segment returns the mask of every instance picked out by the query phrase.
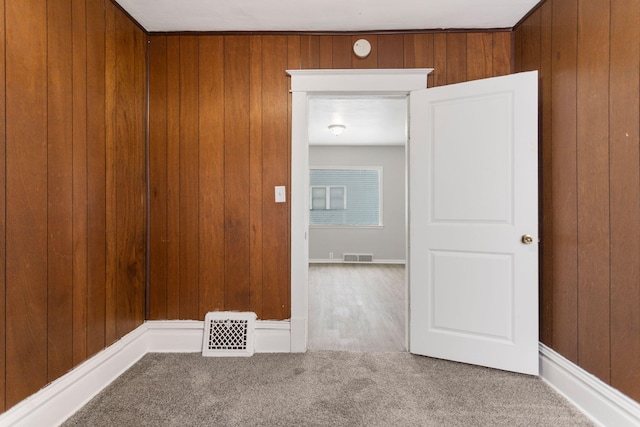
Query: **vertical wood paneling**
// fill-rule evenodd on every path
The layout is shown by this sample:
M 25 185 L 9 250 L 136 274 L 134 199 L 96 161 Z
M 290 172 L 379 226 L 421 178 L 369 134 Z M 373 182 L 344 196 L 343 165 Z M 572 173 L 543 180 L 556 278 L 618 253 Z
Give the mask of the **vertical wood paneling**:
M 451 84 L 466 81 L 467 77 L 466 73 L 467 69 L 467 33 L 447 33 L 446 38 L 447 59 L 446 80 L 447 84 Z
M 609 0 L 593 0 L 578 3 L 578 30 L 577 84 L 578 144 L 577 148 L 578 214 L 578 331 L 578 361 L 582 367 L 609 383 L 610 350 L 609 323 L 609 243 L 609 124 L 608 119 L 609 61 Z
M 447 33 L 438 33 L 434 35 L 434 55 L 433 66 L 434 70 L 430 77 L 432 77 L 434 86 L 440 86 L 447 83 L 447 67 L 448 63 L 447 58 L 448 54 L 447 49 Z
M 552 2 L 546 2 L 541 7 L 540 64 L 538 68 L 539 72 L 540 111 L 541 117 L 539 117 L 541 128 L 539 134 L 541 138 L 539 162 L 540 176 L 540 208 L 539 215 L 541 231 L 540 258 L 540 295 L 539 299 L 540 309 L 540 341 L 546 343 L 551 342 L 553 335 L 553 256 L 554 252 L 553 243 L 553 176 L 552 172 L 553 156 L 553 147 L 551 143 L 552 122 L 551 101 L 552 94 L 550 81 L 552 57 Z
M 250 64 L 251 73 L 250 78 L 250 193 L 250 264 L 251 310 L 255 312 L 258 318 L 263 318 L 263 265 L 264 261 L 263 244 L 263 216 L 262 211 L 263 197 L 263 117 L 262 110 L 263 100 L 262 93 L 263 87 L 262 78 L 263 74 L 262 65 L 263 37 L 255 37 L 251 39 Z M 307 50 L 309 42 L 305 43 L 302 36 L 301 51 L 309 53 L 300 55 L 303 58 L 316 57 L 311 51 Z M 312 43 L 312 48 L 319 44 Z
M 328 36 L 319 36 L 319 69 L 328 69 L 333 68 L 333 36 Z
M 343 35 L 332 36 L 332 68 L 337 69 L 350 69 L 352 66 L 352 51 L 351 36 Z
M 5 215 L 6 209 L 6 178 L 5 174 L 6 170 L 6 100 L 5 85 L 0 83 L 0 411 L 6 410 L 6 279 L 6 219 Z M 0 0 L 0 45 L 0 82 L 6 82 L 5 73 L 5 2 Z
M 73 102 L 72 59 L 72 18 L 71 1 L 47 2 L 48 41 L 47 46 L 47 123 L 48 145 L 47 160 L 48 164 L 47 189 L 47 225 L 48 247 L 47 292 L 48 296 L 47 319 L 47 360 L 48 364 L 47 379 L 50 381 L 62 375 L 73 366 L 73 287 L 73 217 L 72 213 L 73 157 L 73 108 L 68 108 Z
M 87 56 L 87 208 L 87 219 L 88 223 L 87 236 L 88 257 L 87 264 L 87 356 L 93 355 L 105 347 L 105 293 L 106 265 L 105 261 L 106 241 L 105 233 L 106 215 L 105 134 L 106 130 L 105 115 L 105 23 L 104 0 L 87 0 L 87 52 L 91 52 Z
M 47 381 L 47 353 L 42 335 L 47 331 L 47 88 L 47 9 L 45 0 L 35 0 L 28 2 L 6 2 L 6 9 L 6 145 L 6 251 L 6 402 L 7 408 L 44 386 Z
M 177 304 L 193 304 L 198 313 L 192 318 L 201 318 L 209 310 L 253 310 L 262 319 L 287 319 L 290 315 L 290 232 L 289 203 L 275 204 L 273 191 L 276 185 L 290 186 L 290 107 L 289 80 L 284 71 L 290 69 L 321 67 L 332 68 L 384 65 L 390 67 L 435 67 L 440 76 L 439 84 L 445 84 L 447 64 L 462 61 L 463 66 L 451 65 L 454 80 L 462 79 L 470 66 L 482 68 L 484 74 L 492 75 L 495 64 L 510 63 L 510 50 L 498 58 L 493 48 L 494 40 L 490 32 L 477 38 L 485 44 L 477 51 L 467 44 L 465 33 L 454 38 L 452 51 L 447 50 L 447 33 L 436 34 L 296 36 L 198 36 L 199 52 L 197 63 L 199 88 L 196 95 L 190 85 L 196 78 L 184 77 L 184 58 L 194 56 L 181 50 L 182 36 L 151 36 L 151 91 L 153 116 L 160 115 L 158 126 L 167 130 L 151 131 L 151 146 L 166 145 L 166 154 L 151 155 L 151 168 L 163 183 L 162 174 L 166 174 L 166 214 L 150 215 L 160 228 L 167 226 L 166 289 L 162 272 L 154 272 L 155 268 L 165 268 L 151 249 L 151 280 L 160 282 L 151 284 L 153 305 L 154 298 L 167 299 L 157 305 L 167 307 L 166 318 L 185 318 L 183 311 L 178 315 Z M 199 211 L 197 230 L 200 241 L 198 266 L 184 267 L 186 259 L 181 247 L 173 242 L 189 240 L 183 230 L 190 203 L 185 203 L 184 191 L 197 191 Z M 197 158 L 185 158 L 184 129 L 185 114 L 199 118 L 197 141 L 200 147 Z M 199 301 L 186 302 L 179 297 L 186 291 L 183 277 L 178 280 L 176 271 L 187 271 L 198 268 L 197 293 Z M 369 60 L 358 63 L 352 51 L 352 44 L 358 37 L 372 41 L 373 48 Z M 198 180 L 188 185 L 181 181 L 188 168 L 199 171 Z M 196 97 L 199 103 L 187 113 L 182 109 Z M 153 45 L 166 42 L 166 49 Z M 159 249 L 160 260 L 165 257 Z M 377 48 L 382 39 L 382 50 Z M 217 267 L 223 261 L 224 269 Z
M 320 68 L 320 36 L 300 35 L 301 41 L 300 57 L 301 59 L 301 67 L 305 69 L 316 69 Z
M 512 62 L 512 32 L 495 32 L 493 35 L 493 70 L 494 76 L 498 76 L 510 74 L 513 70 Z
M 87 37 L 86 0 L 76 0 L 71 2 L 72 30 L 72 47 L 73 99 L 72 108 L 73 136 L 72 140 L 73 146 L 72 168 L 73 178 L 72 188 L 73 252 L 72 260 L 73 294 L 73 364 L 76 365 L 85 360 L 87 356 L 87 297 L 88 293 L 87 270 L 87 216 L 88 212 L 87 203 L 87 57 Z
M 619 0 L 611 2 L 611 13 L 610 94 L 609 99 L 610 121 L 610 151 L 611 265 L 611 385 L 640 402 L 640 203 L 640 132 L 639 128 L 640 108 L 640 5 L 638 1 Z
M 180 319 L 180 173 L 180 65 L 180 37 L 167 37 L 167 154 L 167 272 L 167 319 Z
M 198 318 L 199 305 L 198 300 L 198 253 L 199 247 L 198 224 L 198 176 L 199 172 L 198 165 L 199 148 L 198 133 L 198 97 L 199 93 L 198 64 L 198 38 L 193 36 L 182 36 L 180 40 L 180 173 L 179 181 L 180 201 L 180 239 L 180 319 L 191 319 Z
M 150 221 L 150 252 L 149 256 L 150 270 L 149 315 L 151 319 L 167 319 L 167 265 L 168 261 L 167 250 L 167 170 L 168 166 L 167 145 L 167 37 L 155 37 L 150 44 L 150 72 L 149 79 L 150 83 L 149 102 L 149 135 L 150 145 L 149 149 Z
M 0 1 L 0 59 L 0 188 L 0 296 L 0 410 L 5 410 L 66 372 L 116 339 L 142 323 L 144 313 L 145 209 L 144 116 L 146 71 L 145 34 L 111 3 L 100 0 L 39 0 L 27 2 Z
M 404 67 L 409 68 L 432 68 L 434 65 L 434 34 L 406 34 L 404 41 L 404 58 L 405 62 Z M 429 76 L 427 83 L 428 87 L 433 87 L 434 83 L 434 78 L 433 73 Z
M 385 34 L 383 35 L 379 35 L 377 39 L 377 48 L 378 68 L 402 68 L 404 63 L 404 36 L 401 34 Z
M 263 290 L 263 315 L 265 319 L 282 319 L 290 317 L 290 288 L 289 284 L 290 264 L 289 246 L 290 240 L 289 203 L 274 203 L 274 187 L 280 185 L 290 188 L 288 171 L 290 162 L 289 158 L 288 123 L 288 77 L 281 72 L 287 68 L 287 38 L 283 36 L 264 36 L 263 41 L 263 90 L 262 95 L 263 103 L 263 222 L 270 225 L 263 228 L 263 251 L 270 255 L 270 261 L 263 264 L 264 279 Z M 334 40 L 334 66 L 336 65 L 335 58 L 336 46 L 344 47 L 342 42 L 336 43 L 336 36 Z M 347 40 L 350 48 L 350 36 L 341 36 L 340 40 Z
M 249 36 L 231 36 L 225 38 L 225 171 L 234 172 L 225 174 L 225 292 L 225 307 L 235 310 L 248 310 L 251 304 L 250 295 L 250 183 L 249 179 L 250 167 L 249 149 L 250 127 L 248 111 L 249 107 L 250 49 Z M 280 70 L 284 75 L 284 67 Z
M 552 141 L 563 141 L 552 145 L 552 193 L 553 205 L 552 220 L 554 225 L 553 242 L 555 252 L 553 268 L 553 294 L 551 298 L 553 306 L 553 341 L 548 344 L 572 361 L 578 363 L 577 323 L 578 261 L 577 199 L 577 95 L 576 91 L 577 69 L 577 0 L 559 2 L 553 2 L 553 19 L 561 24 L 552 26 L 552 79 L 549 83 L 553 94 L 551 110 L 553 127 L 551 133 Z
M 225 179 L 224 156 L 224 121 L 225 117 L 224 106 L 224 41 L 222 36 L 200 37 L 199 44 L 199 115 L 200 119 L 199 138 L 199 257 L 199 319 L 204 319 L 206 312 L 224 309 L 224 197 Z
M 574 0 L 552 0 L 545 3 L 517 29 L 518 71 L 527 68 L 540 68 L 542 112 L 542 284 L 542 341 L 589 372 L 636 400 L 640 399 L 640 225 L 640 124 L 640 6 L 637 1 L 617 0 L 601 0 L 586 2 Z
M 466 76 L 467 80 L 473 80 L 491 77 L 493 76 L 493 33 L 469 33 L 467 36 L 467 69 Z
M 116 7 L 109 1 L 105 1 L 105 62 L 110 69 L 106 69 L 105 82 L 105 120 L 106 124 L 105 133 L 105 198 L 106 205 L 105 220 L 106 247 L 105 258 L 106 265 L 105 306 L 105 342 L 108 346 L 117 339 L 116 321 L 117 317 L 117 260 L 116 217 L 117 207 L 116 192 L 117 188 L 116 179 L 116 115 L 117 109 L 116 92 L 117 86 L 115 68 L 117 55 L 116 42 L 117 29 L 116 24 Z

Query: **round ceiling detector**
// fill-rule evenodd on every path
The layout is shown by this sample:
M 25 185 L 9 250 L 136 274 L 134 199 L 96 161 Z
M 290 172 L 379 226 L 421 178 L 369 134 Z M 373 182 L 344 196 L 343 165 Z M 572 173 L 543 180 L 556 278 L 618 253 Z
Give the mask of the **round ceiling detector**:
M 353 46 L 353 50 L 356 56 L 360 58 L 364 58 L 368 56 L 370 54 L 371 50 L 371 44 L 365 39 L 360 39 L 355 42 Z

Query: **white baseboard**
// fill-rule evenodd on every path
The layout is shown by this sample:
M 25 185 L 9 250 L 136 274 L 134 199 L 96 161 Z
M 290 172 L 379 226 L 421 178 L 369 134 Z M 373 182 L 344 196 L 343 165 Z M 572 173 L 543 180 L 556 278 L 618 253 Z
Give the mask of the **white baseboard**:
M 540 370 L 542 379 L 567 399 L 595 422 L 603 426 L 627 427 L 640 426 L 640 404 L 587 372 L 543 344 L 540 344 Z
M 65 375 L 54 381 L 36 393 L 25 399 L 0 416 L 0 426 L 54 426 L 60 424 L 84 405 L 104 388 L 147 353 L 147 326 L 142 325 L 110 346 L 76 367 Z
M 197 353 L 202 351 L 204 325 L 203 321 L 148 321 L 110 346 L 81 364 L 60 378 L 0 415 L 0 427 L 9 426 L 34 427 L 59 425 L 83 406 L 103 389 L 146 354 L 152 352 Z M 290 352 L 290 321 L 256 321 L 255 330 L 255 352 L 262 353 Z

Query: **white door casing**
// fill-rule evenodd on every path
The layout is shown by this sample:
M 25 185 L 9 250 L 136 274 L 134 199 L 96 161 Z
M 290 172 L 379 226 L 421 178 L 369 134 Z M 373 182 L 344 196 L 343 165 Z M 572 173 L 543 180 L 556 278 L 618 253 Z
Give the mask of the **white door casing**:
M 433 69 L 366 69 L 361 70 L 286 70 L 291 77 L 292 107 L 291 195 L 291 352 L 305 352 L 307 348 L 308 320 L 308 231 L 309 169 L 307 96 L 322 94 L 332 95 L 339 94 L 350 94 L 382 95 L 397 94 L 408 95 L 411 90 L 427 88 L 427 76 Z
M 409 226 L 410 352 L 418 354 L 535 375 L 538 371 L 538 203 L 537 72 L 535 71 L 411 92 L 410 98 L 409 187 Z M 527 244 L 520 239 L 528 234 L 532 241 Z

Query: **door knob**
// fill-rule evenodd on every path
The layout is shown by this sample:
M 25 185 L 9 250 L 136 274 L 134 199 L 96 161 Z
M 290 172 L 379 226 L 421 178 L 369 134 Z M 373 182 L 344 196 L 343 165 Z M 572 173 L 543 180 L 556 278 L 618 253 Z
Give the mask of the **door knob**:
M 522 234 L 521 240 L 523 244 L 527 244 L 528 245 L 533 243 L 533 237 L 527 234 L 523 235 Z

